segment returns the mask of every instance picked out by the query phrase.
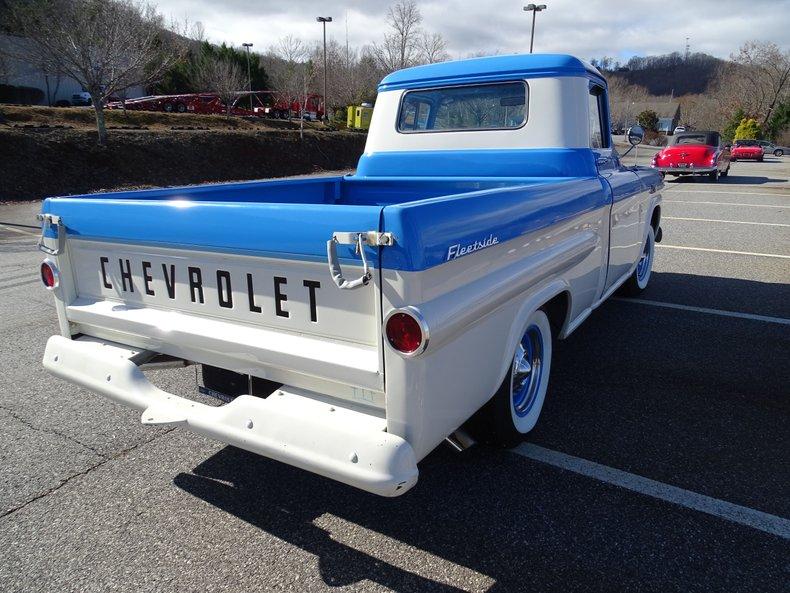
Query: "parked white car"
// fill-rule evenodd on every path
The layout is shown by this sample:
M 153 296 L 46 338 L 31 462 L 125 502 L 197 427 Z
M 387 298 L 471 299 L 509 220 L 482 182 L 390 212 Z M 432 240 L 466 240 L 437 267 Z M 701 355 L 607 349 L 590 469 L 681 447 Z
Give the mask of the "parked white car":
M 449 436 L 458 445 L 470 430 L 478 440 L 513 447 L 536 425 L 548 390 L 554 340 L 568 336 L 617 288 L 638 294 L 650 280 L 655 242 L 660 241 L 661 178 L 655 170 L 624 166 L 609 133 L 606 80 L 595 68 L 569 55 L 516 55 L 435 64 L 394 72 L 381 82 L 366 147 L 355 174 L 349 176 L 248 182 L 55 198 L 43 203 L 42 280 L 55 296 L 61 334 L 49 338 L 42 363 L 54 375 L 142 411 L 142 423 L 176 425 L 387 497 L 403 494 L 418 481 L 418 462 Z M 143 374 L 149 366 L 202 364 L 206 391 L 228 402 L 217 408 L 158 389 Z M 641 129 L 628 133 L 632 145 L 641 141 Z
M 790 154 L 790 148 L 783 146 L 779 146 L 771 142 L 762 140 L 757 142 L 764 150 L 764 154 L 772 154 L 779 157 L 785 154 Z

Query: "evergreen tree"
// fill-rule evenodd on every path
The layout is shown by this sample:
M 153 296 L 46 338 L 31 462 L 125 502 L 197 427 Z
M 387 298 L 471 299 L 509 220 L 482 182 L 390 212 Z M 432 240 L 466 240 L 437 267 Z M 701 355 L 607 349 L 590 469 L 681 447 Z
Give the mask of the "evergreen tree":
M 739 107 L 732 116 L 723 130 L 722 135 L 725 140 L 731 141 L 734 139 L 736 130 L 742 121 L 746 118 L 746 114 L 743 109 Z
M 645 129 L 646 131 L 657 132 L 658 130 L 659 119 L 655 111 L 650 110 L 646 110 L 637 115 L 637 121 L 641 127 Z

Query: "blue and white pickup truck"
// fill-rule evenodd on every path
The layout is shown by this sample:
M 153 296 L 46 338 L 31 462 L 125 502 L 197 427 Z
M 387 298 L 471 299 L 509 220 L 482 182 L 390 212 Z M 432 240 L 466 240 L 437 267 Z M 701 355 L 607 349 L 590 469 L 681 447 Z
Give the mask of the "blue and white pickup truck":
M 364 154 L 355 175 L 122 192 L 46 199 L 42 211 L 42 279 L 55 295 L 61 333 L 49 339 L 42 363 L 52 374 L 142 411 L 142 423 L 180 425 L 218 440 L 384 496 L 400 496 L 417 482 L 419 461 L 446 438 L 462 444 L 468 434 L 484 442 L 513 447 L 536 425 L 546 395 L 554 340 L 566 337 L 619 286 L 635 294 L 647 286 L 659 231 L 661 179 L 654 170 L 624 166 L 611 142 L 606 81 L 592 66 L 568 55 L 514 55 L 464 60 L 400 70 L 382 79 Z M 227 401 L 214 406 L 159 390 L 143 373 L 148 367 L 203 364 L 203 390 Z M 632 144 L 641 141 L 639 130 L 632 131 Z

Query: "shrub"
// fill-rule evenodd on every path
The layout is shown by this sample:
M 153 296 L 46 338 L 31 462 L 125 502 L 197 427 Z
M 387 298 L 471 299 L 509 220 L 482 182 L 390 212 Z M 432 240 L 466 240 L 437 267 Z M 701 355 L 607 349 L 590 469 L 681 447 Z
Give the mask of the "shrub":
M 761 134 L 760 125 L 755 119 L 747 118 L 743 118 L 735 131 L 734 140 L 754 139 L 758 139 Z
M 646 131 L 650 131 L 657 132 L 658 130 L 659 119 L 657 115 L 654 111 L 650 110 L 646 110 L 637 115 L 637 121 Z

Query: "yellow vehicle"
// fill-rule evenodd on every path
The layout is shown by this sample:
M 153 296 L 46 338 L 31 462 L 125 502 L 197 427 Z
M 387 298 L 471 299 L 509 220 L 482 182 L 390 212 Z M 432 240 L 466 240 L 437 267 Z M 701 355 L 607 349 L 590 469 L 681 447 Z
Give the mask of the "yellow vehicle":
M 365 130 L 369 129 L 373 108 L 369 103 L 364 103 L 358 106 L 348 106 L 347 111 L 347 118 L 346 122 L 349 129 Z

